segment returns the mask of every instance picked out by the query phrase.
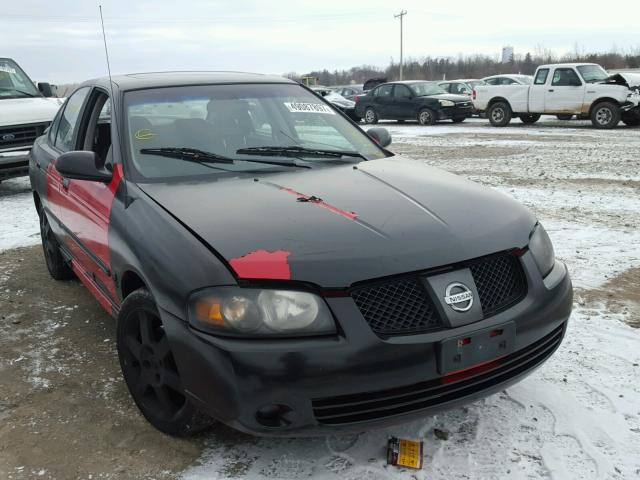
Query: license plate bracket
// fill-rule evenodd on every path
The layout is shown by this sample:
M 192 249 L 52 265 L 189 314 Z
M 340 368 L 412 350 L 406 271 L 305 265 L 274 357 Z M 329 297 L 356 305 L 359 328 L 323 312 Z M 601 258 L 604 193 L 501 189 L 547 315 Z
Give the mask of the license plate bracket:
M 439 349 L 439 362 L 438 367 L 441 375 L 446 375 L 478 366 L 507 355 L 513 352 L 515 348 L 516 326 L 514 322 L 509 322 L 497 326 L 446 339 L 440 342 Z

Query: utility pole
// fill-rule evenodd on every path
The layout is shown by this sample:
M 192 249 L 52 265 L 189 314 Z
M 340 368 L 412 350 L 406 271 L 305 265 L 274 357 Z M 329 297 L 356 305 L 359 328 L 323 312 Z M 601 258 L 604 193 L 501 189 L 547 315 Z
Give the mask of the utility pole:
M 403 78 L 403 17 L 407 14 L 407 10 L 403 10 L 398 14 L 393 16 L 400 19 L 400 64 L 399 79 L 402 80 Z

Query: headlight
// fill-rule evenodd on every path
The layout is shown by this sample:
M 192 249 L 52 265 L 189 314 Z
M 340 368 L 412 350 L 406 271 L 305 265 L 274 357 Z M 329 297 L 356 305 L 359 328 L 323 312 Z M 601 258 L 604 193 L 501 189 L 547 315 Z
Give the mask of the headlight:
M 211 333 L 241 336 L 259 336 L 314 335 L 331 334 L 336 332 L 335 323 L 327 305 L 322 298 L 309 292 L 267 289 L 251 289 L 235 287 L 218 287 L 197 292 L 190 297 L 188 310 L 189 323 L 195 328 Z
M 555 262 L 555 256 L 553 246 L 549 237 L 546 231 L 541 224 L 538 223 L 530 235 L 529 245 L 529 249 L 542 276 L 545 277 L 550 273 L 554 266 Z
M 445 107 L 450 107 L 455 106 L 455 102 L 448 100 L 439 100 L 440 106 Z

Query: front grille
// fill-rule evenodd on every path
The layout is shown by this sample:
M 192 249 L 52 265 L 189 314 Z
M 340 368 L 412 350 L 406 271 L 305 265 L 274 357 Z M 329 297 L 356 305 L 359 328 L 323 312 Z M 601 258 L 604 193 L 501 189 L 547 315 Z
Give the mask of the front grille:
M 481 261 L 470 263 L 469 266 L 479 295 L 484 317 L 488 317 L 506 309 L 522 300 L 527 294 L 527 284 L 525 274 L 520 261 L 518 257 L 512 254 L 504 254 L 492 257 L 488 257 Z
M 38 123 L 36 124 L 32 124 L 0 127 L 0 150 L 10 149 L 14 149 L 18 147 L 22 147 L 31 148 L 36 138 L 41 135 L 47 127 L 49 123 Z
M 374 332 L 381 335 L 407 334 L 425 331 L 437 328 L 442 324 L 434 306 L 418 278 L 404 278 L 354 290 L 351 295 L 362 314 Z
M 342 425 L 377 420 L 418 411 L 460 399 L 497 385 L 534 368 L 549 358 L 562 341 L 563 324 L 545 337 L 522 349 L 494 362 L 459 373 L 425 382 L 381 391 L 367 392 L 312 400 L 313 411 L 318 422 L 325 425 Z
M 415 275 L 359 287 L 352 291 L 351 295 L 363 316 L 374 332 L 382 336 L 405 335 L 433 330 L 443 327 L 440 317 L 419 276 Z M 497 254 L 450 267 L 454 269 L 459 268 L 469 268 L 474 278 L 485 318 L 511 307 L 523 299 L 527 292 L 526 278 L 519 258 L 509 251 Z

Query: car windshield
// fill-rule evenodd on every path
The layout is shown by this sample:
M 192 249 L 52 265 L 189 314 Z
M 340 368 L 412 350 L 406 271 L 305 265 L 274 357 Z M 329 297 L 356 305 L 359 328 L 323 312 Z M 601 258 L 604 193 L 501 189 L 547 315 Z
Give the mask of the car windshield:
M 174 87 L 132 91 L 125 93 L 125 110 L 127 138 L 131 162 L 137 175 L 148 180 L 155 180 L 231 172 L 266 172 L 301 166 L 313 167 L 338 162 L 352 162 L 383 158 L 388 155 L 364 133 L 316 95 L 296 84 L 235 84 Z M 214 161 L 216 156 L 233 162 Z M 191 149 L 187 153 L 176 149 Z
M 419 82 L 411 84 L 411 86 L 418 96 L 426 96 L 444 94 L 448 93 L 444 89 L 435 83 L 427 82 Z
M 577 68 L 586 83 L 594 83 L 606 80 L 611 76 L 599 65 L 585 65 L 583 66 L 578 66 Z
M 40 96 L 39 92 L 33 83 L 20 67 L 12 59 L 0 58 L 0 98 L 7 97 L 15 98 Z

